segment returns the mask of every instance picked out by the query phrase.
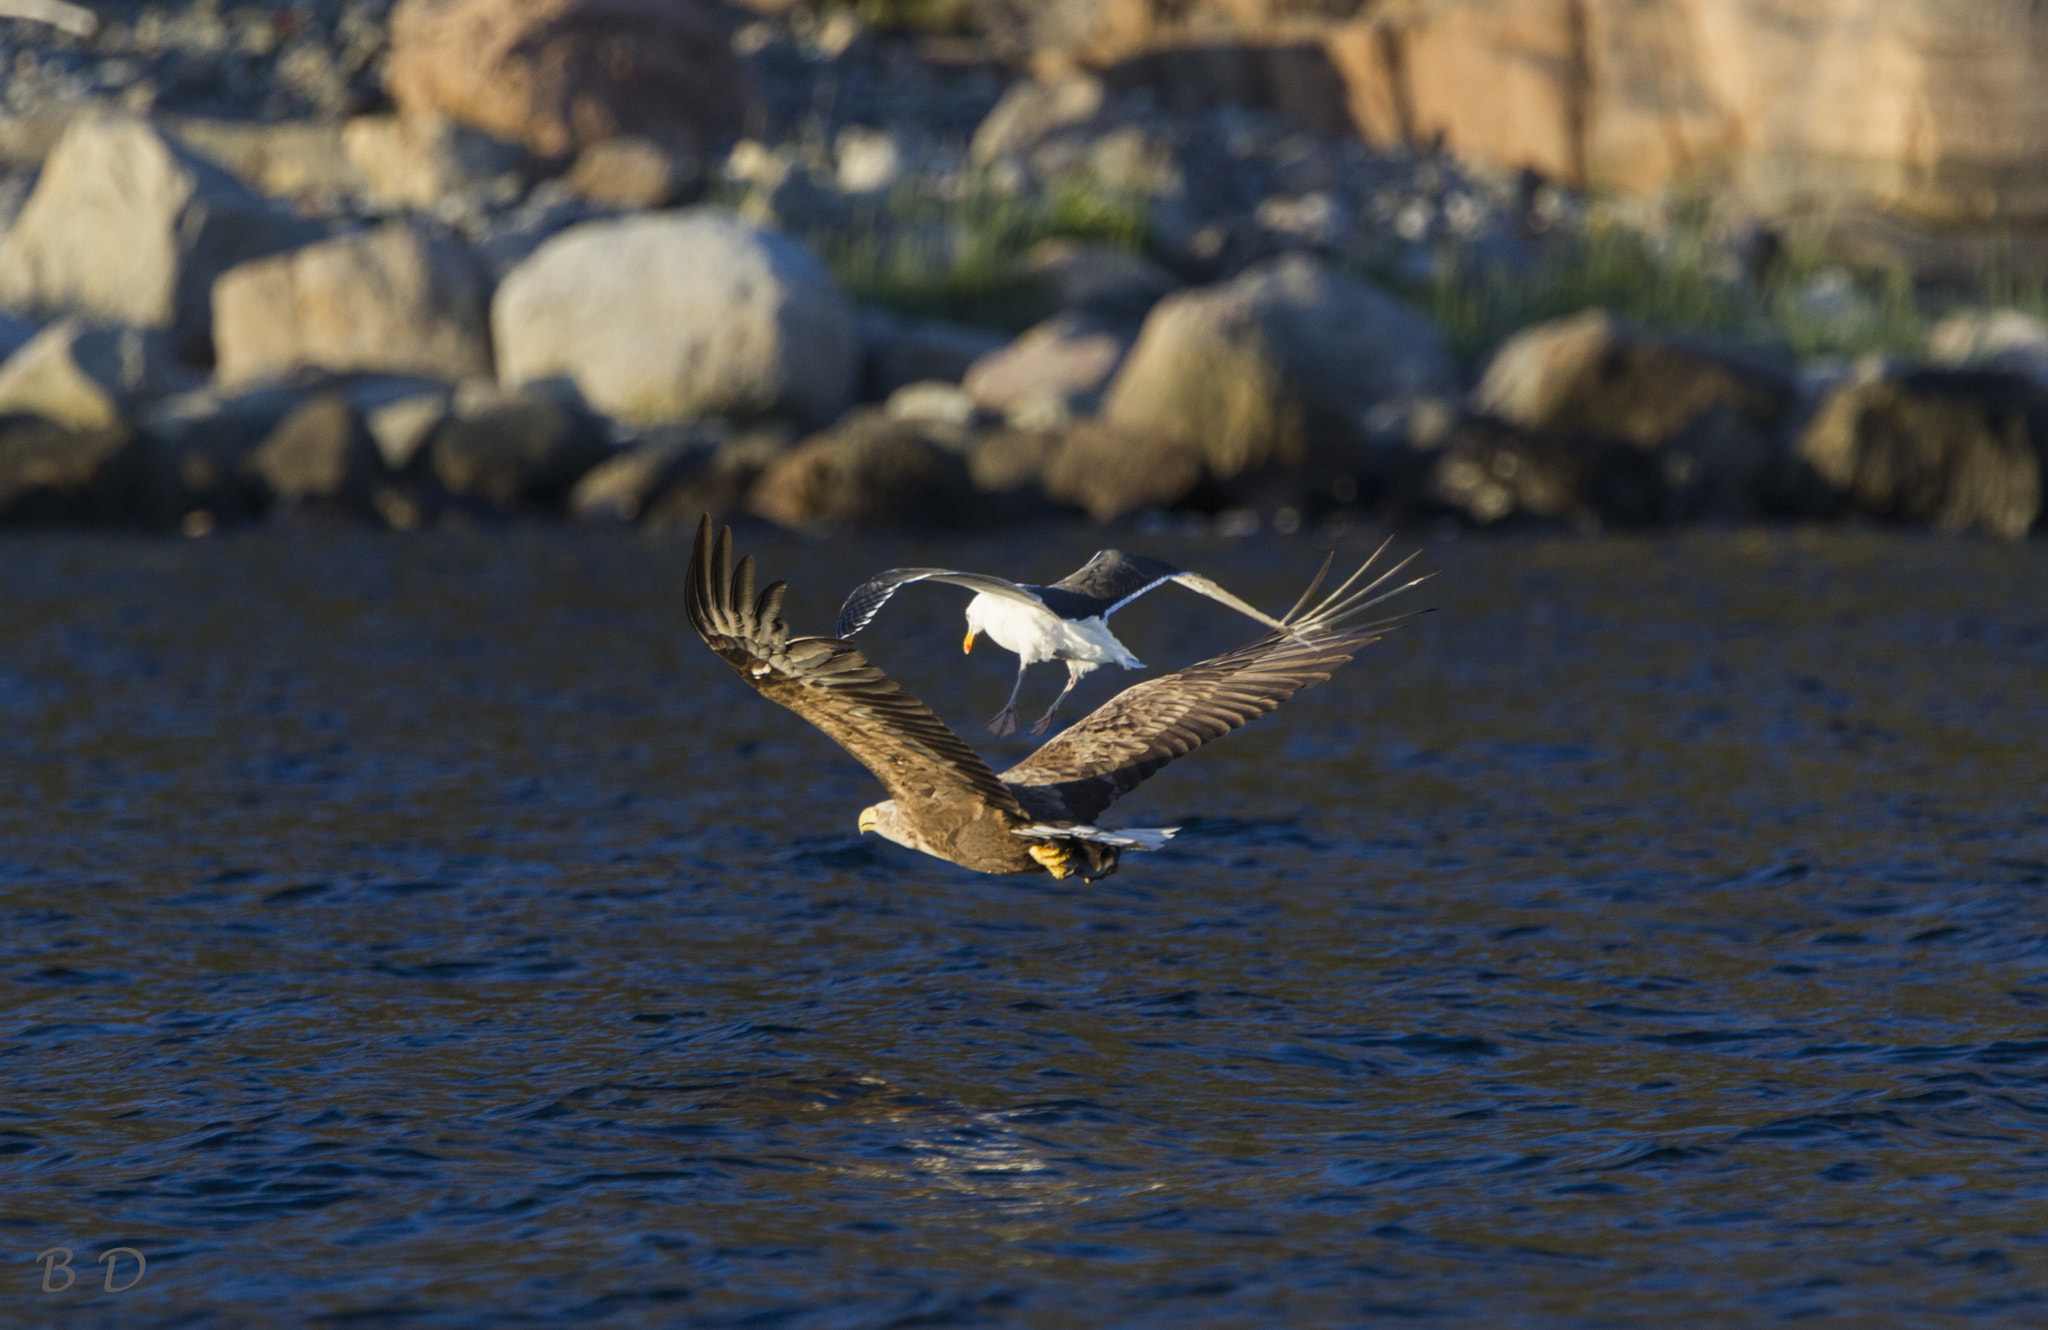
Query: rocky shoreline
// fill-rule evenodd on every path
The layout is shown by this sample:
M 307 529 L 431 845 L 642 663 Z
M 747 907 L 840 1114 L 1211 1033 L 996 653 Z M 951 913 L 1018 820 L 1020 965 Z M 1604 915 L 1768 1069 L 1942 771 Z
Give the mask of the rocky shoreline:
M 993 37 L 877 29 L 848 8 L 753 10 L 635 0 L 305 0 L 289 6 L 0 5 L 0 53 L 10 68 L 0 125 L 0 523 L 100 523 L 196 533 L 278 516 L 418 526 L 524 514 L 661 529 L 712 511 L 805 530 L 1221 515 L 1237 529 L 1350 519 L 1627 529 L 1679 522 L 1862 515 L 2018 539 L 2039 527 L 2048 439 L 2048 325 L 2027 309 L 1959 306 L 1902 354 L 1850 355 L 1885 317 L 1880 297 L 1829 268 L 1791 289 L 1824 354 L 1745 327 L 1685 328 L 1552 292 L 1553 314 L 1503 336 L 1458 323 L 1459 273 L 1523 285 L 1614 237 L 1668 266 L 1675 232 L 1631 206 L 1429 150 L 1383 148 L 1275 98 L 1183 100 L 1097 72 L 1007 57 Z M 1720 220 L 1710 227 L 1708 309 L 1748 296 L 1777 241 L 1768 228 Z

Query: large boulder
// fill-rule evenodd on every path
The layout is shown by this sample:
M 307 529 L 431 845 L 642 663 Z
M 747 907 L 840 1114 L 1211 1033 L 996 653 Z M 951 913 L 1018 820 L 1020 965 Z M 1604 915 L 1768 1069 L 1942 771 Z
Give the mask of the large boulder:
M 1349 469 L 1369 409 L 1388 399 L 1442 390 L 1455 381 L 1455 368 L 1441 335 L 1431 322 L 1378 289 L 1302 256 L 1288 256 L 1256 266 L 1227 284 L 1181 292 L 1158 302 L 1108 390 L 1102 418 L 1117 431 L 1172 441 L 1192 450 L 1219 482 L 1271 468 Z
M 1598 308 L 1517 332 L 1498 349 L 1472 395 L 1474 409 L 1525 428 L 1624 439 L 1644 449 L 1657 449 L 1677 437 L 1704 412 L 1724 406 L 1753 421 L 1761 430 L 1775 429 L 1796 398 L 1796 386 L 1789 374 L 1715 350 L 1695 340 L 1635 330 Z
M 836 416 L 851 399 L 860 363 L 853 311 L 822 264 L 795 240 L 747 226 L 725 212 L 706 208 L 578 225 L 551 239 L 504 279 L 492 304 L 492 326 L 502 382 L 511 385 L 554 379 L 569 379 L 594 408 L 625 421 L 650 424 L 709 416 L 785 415 L 810 424 Z
M 1928 524 L 1949 532 L 1975 527 L 2008 539 L 2020 539 L 2036 524 L 2043 507 L 2043 443 L 2048 440 L 2048 416 L 2041 391 L 2023 376 L 2001 373 L 1924 370 L 1897 376 L 1876 376 L 1842 385 L 1823 401 L 1797 442 L 1798 456 L 1850 507 L 1869 514 Z
M 740 131 L 754 96 L 750 77 L 709 5 L 701 0 L 402 0 L 392 15 L 386 86 L 403 113 L 442 113 L 547 157 L 563 158 L 596 142 L 629 132 L 681 148 L 700 149 L 708 137 Z
M 1475 410 L 1530 432 L 1568 438 L 1621 441 L 1663 457 L 1685 505 L 1739 517 L 1755 511 L 1764 479 L 1778 457 L 1778 436 L 1799 394 L 1791 376 L 1775 367 L 1689 338 L 1634 329 L 1597 309 L 1523 330 L 1500 347 L 1470 399 Z
M 775 460 L 760 476 L 747 498 L 747 511 L 782 526 L 798 529 L 862 527 L 970 528 L 987 515 L 960 451 L 930 437 L 917 421 L 893 419 L 881 411 L 854 412 L 832 432 L 814 436 Z
M 458 241 L 436 237 L 412 223 L 394 222 L 372 231 L 348 235 L 237 266 L 218 279 L 213 296 L 218 378 L 228 384 L 281 376 L 306 366 L 338 372 L 406 373 L 454 380 L 491 375 L 485 279 L 478 265 Z
M 128 416 L 141 403 L 189 387 L 193 376 L 175 363 L 162 336 L 142 329 L 113 327 L 68 318 L 46 328 L 0 365 L 0 413 L 31 413 L 75 431 L 107 430 Z
M 92 116 L 79 119 L 54 149 L 18 221 L 0 242 L 0 305 L 33 313 L 75 312 L 99 319 L 166 332 L 180 354 L 204 360 L 208 347 L 211 284 L 235 263 L 289 247 L 306 238 L 309 231 L 220 168 L 173 142 L 146 122 L 129 118 Z

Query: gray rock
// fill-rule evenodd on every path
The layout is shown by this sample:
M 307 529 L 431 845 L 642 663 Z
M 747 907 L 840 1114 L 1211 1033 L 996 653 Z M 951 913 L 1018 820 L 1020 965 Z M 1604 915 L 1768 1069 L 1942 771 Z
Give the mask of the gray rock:
M 2037 522 L 2042 510 L 2043 439 L 2048 439 L 2048 417 L 2040 390 L 2022 376 L 1998 373 L 1929 370 L 1853 381 L 1835 390 L 1822 404 L 1797 441 L 1797 456 L 1850 508 L 1873 515 L 1929 524 L 1947 532 L 1978 528 L 2008 539 L 2022 539 Z
M 863 310 L 861 329 L 867 353 L 867 390 L 872 397 L 884 398 L 903 386 L 924 381 L 959 383 L 974 362 L 1006 341 L 1000 333 L 937 320 L 907 320 L 871 317 Z
M 437 428 L 427 446 L 432 472 L 449 494 L 479 501 L 504 512 L 557 506 L 582 476 L 613 455 L 598 422 L 578 407 L 556 396 L 535 392 L 483 391 L 457 394 L 454 414 Z
M 581 152 L 562 183 L 570 193 L 599 205 L 630 209 L 643 209 L 669 207 L 697 193 L 702 185 L 702 166 L 694 156 L 681 148 L 671 148 L 644 137 L 625 136 L 592 144 Z
M 76 431 L 40 418 L 0 415 L 0 522 L 14 524 L 68 522 L 115 522 L 136 517 L 145 472 L 132 429 L 125 425 Z
M 65 319 L 43 330 L 0 366 L 0 413 L 34 414 L 73 430 L 102 430 L 121 422 L 139 403 L 193 386 L 197 377 L 175 365 L 163 336 L 140 329 L 90 324 L 78 319 Z
M 1135 329 L 1125 323 L 1087 311 L 1064 313 L 1035 326 L 1005 346 L 979 358 L 967 372 L 961 385 L 976 404 L 1019 425 L 1057 427 L 1074 418 L 1094 412 L 1100 406 L 1104 392 L 1135 341 Z
M 1477 417 L 1458 420 L 1435 449 L 1417 458 L 1413 475 L 1396 482 L 1405 508 L 1426 515 L 1449 512 L 1480 528 L 1512 521 L 1565 524 L 1581 530 L 1610 526 L 1636 527 L 1655 522 L 1664 515 L 1666 505 L 1664 469 L 1650 452 L 1613 438 L 1546 434 L 1523 429 L 1496 419 Z
M 970 148 L 972 160 L 983 167 L 1008 158 L 1023 158 L 1040 150 L 1050 142 L 1078 136 L 1094 129 L 1102 121 L 1109 101 L 1102 81 L 1091 77 L 1076 77 L 1048 82 L 1025 80 L 1013 84 L 976 130 Z
M 511 385 L 566 378 L 595 409 L 630 423 L 651 424 L 712 416 L 784 415 L 806 423 L 832 418 L 853 395 L 859 355 L 852 312 L 826 269 L 804 248 L 786 237 L 756 230 L 713 208 L 579 225 L 549 241 L 505 279 L 493 302 L 492 321 L 501 381 Z
M 1228 284 L 1171 295 L 1155 307 L 1108 390 L 1103 421 L 1124 434 L 1152 436 L 1190 449 L 1212 478 L 1222 482 L 1270 468 L 1340 471 L 1354 467 L 1368 410 L 1384 400 L 1439 391 L 1455 381 L 1455 368 L 1440 333 L 1427 319 L 1368 284 L 1335 272 L 1304 256 L 1291 255 L 1255 267 Z
M 1044 488 L 1049 499 L 1081 509 L 1099 523 L 1153 509 L 1171 509 L 1193 498 L 1205 483 L 1205 465 L 1200 451 L 1164 435 L 1126 432 L 1099 420 L 1077 422 L 1044 462 Z
M 965 446 L 966 433 L 975 423 L 978 412 L 974 400 L 955 384 L 941 381 L 926 381 L 906 385 L 892 393 L 883 408 L 890 419 L 922 423 L 930 433 L 935 429 L 943 432 L 939 437 L 960 442 L 955 446 Z
M 787 431 L 771 427 L 744 431 L 725 439 L 702 465 L 688 468 L 647 501 L 642 511 L 641 528 L 649 530 L 692 529 L 704 513 L 717 517 L 738 511 L 764 471 L 791 450 L 792 441 Z
M 57 145 L 17 223 L 0 242 L 0 305 L 32 314 L 71 312 L 168 333 L 178 354 L 204 360 L 210 328 L 210 290 L 215 279 L 233 264 L 283 249 L 308 238 L 309 228 L 282 213 L 231 175 L 171 141 L 145 121 L 96 116 L 76 122 Z
M 841 129 L 833 142 L 838 189 L 850 194 L 879 194 L 894 186 L 903 178 L 907 165 L 905 149 L 897 136 L 887 131 L 859 125 L 849 125 Z
M 851 413 L 832 432 L 813 436 L 766 467 L 746 499 L 746 511 L 785 527 L 796 529 L 891 527 L 964 530 L 986 520 L 989 512 L 974 486 L 961 450 L 929 438 L 917 422 L 891 420 L 883 413 L 866 410 Z
M 248 457 L 308 395 L 304 388 L 278 385 L 227 397 L 209 389 L 192 390 L 148 403 L 138 409 L 137 419 L 147 470 L 140 509 L 146 522 L 175 526 L 190 514 L 203 513 L 209 525 L 256 516 L 268 498 L 248 465 Z
M 351 393 L 351 400 L 364 415 L 365 424 L 387 469 L 394 475 L 408 472 L 429 438 L 453 408 L 453 394 L 445 386 L 422 384 L 416 380 L 382 381 L 366 393 Z
M 751 225 L 809 235 L 852 231 L 863 223 L 872 224 L 880 219 L 876 202 L 843 193 L 830 178 L 822 179 L 800 166 L 792 166 L 753 184 L 739 207 L 738 216 Z
M 1050 432 L 1008 428 L 981 430 L 971 437 L 966 453 L 970 480 L 978 491 L 988 498 L 993 513 L 1011 520 L 1023 520 L 1050 514 L 1054 507 L 1046 492 L 1046 470 L 1062 445 L 1062 436 Z
M 250 188 L 272 198 L 306 200 L 326 211 L 363 191 L 363 180 L 344 147 L 341 128 L 323 121 L 298 121 L 279 124 L 176 116 L 165 120 L 165 126 L 182 145 L 233 174 Z
M 1524 330 L 1509 339 L 1496 353 L 1471 397 L 1473 409 L 1527 429 L 1624 439 L 1646 449 L 1656 449 L 1678 437 L 1698 414 L 1714 406 L 1729 406 L 1767 432 L 1775 429 L 1798 395 L 1790 373 L 1694 339 L 1639 331 L 1596 309 Z
M 383 208 L 431 208 L 451 196 L 478 194 L 501 204 L 516 200 L 523 187 L 524 150 L 441 115 L 426 113 L 409 116 L 382 115 L 362 116 L 349 121 L 341 131 L 341 145 L 370 203 Z
M 668 427 L 652 432 L 589 471 L 576 484 L 568 499 L 570 516 L 586 524 L 632 524 L 640 520 L 669 487 L 709 465 L 722 440 L 686 427 Z
M 1521 331 L 1500 347 L 1470 399 L 1474 409 L 1535 433 L 1599 440 L 1620 440 L 1663 456 L 1676 514 L 1705 512 L 1734 517 L 1754 516 L 1780 452 L 1778 439 L 1800 395 L 1792 375 L 1768 363 L 1692 338 L 1633 329 L 1597 309 Z
M 1927 355 L 1937 365 L 1952 368 L 1982 368 L 2022 374 L 2048 389 L 2048 321 L 2020 310 L 2006 308 L 1959 311 L 1943 318 L 1928 334 Z
M 452 380 L 492 374 L 484 277 L 478 265 L 459 242 L 435 236 L 410 222 L 394 222 L 370 231 L 343 236 L 234 267 L 220 277 L 212 294 L 218 379 L 229 385 L 282 376 L 305 367 L 342 372 L 406 373 Z
M 361 417 L 344 392 L 330 391 L 318 394 L 294 409 L 250 455 L 247 465 L 276 503 L 289 510 L 311 509 L 365 515 L 372 511 L 372 497 L 383 472 L 378 450 Z

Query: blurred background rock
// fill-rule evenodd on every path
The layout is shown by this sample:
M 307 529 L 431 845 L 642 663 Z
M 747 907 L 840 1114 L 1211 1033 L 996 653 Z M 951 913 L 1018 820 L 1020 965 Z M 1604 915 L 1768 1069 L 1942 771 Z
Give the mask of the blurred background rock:
M 1861 515 L 2020 538 L 2039 527 L 2048 381 L 2048 16 L 2020 0 L 761 0 L 305 0 L 268 4 L 0 2 L 0 520 L 134 523 L 196 533 L 259 517 L 414 525 L 528 513 L 666 528 L 698 506 L 799 527 L 940 527 L 1056 518 L 1211 521 L 1227 531 L 1373 519 L 1575 527 Z

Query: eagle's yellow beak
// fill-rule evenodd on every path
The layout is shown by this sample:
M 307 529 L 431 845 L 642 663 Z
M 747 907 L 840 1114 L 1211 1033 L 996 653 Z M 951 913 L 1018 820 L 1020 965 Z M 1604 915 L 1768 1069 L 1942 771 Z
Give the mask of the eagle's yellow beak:
M 865 834 L 874 830 L 878 824 L 878 818 L 873 807 L 862 809 L 858 819 L 858 829 L 861 834 Z
M 977 629 L 970 628 L 966 634 L 963 643 L 963 653 L 971 653 L 977 634 Z

